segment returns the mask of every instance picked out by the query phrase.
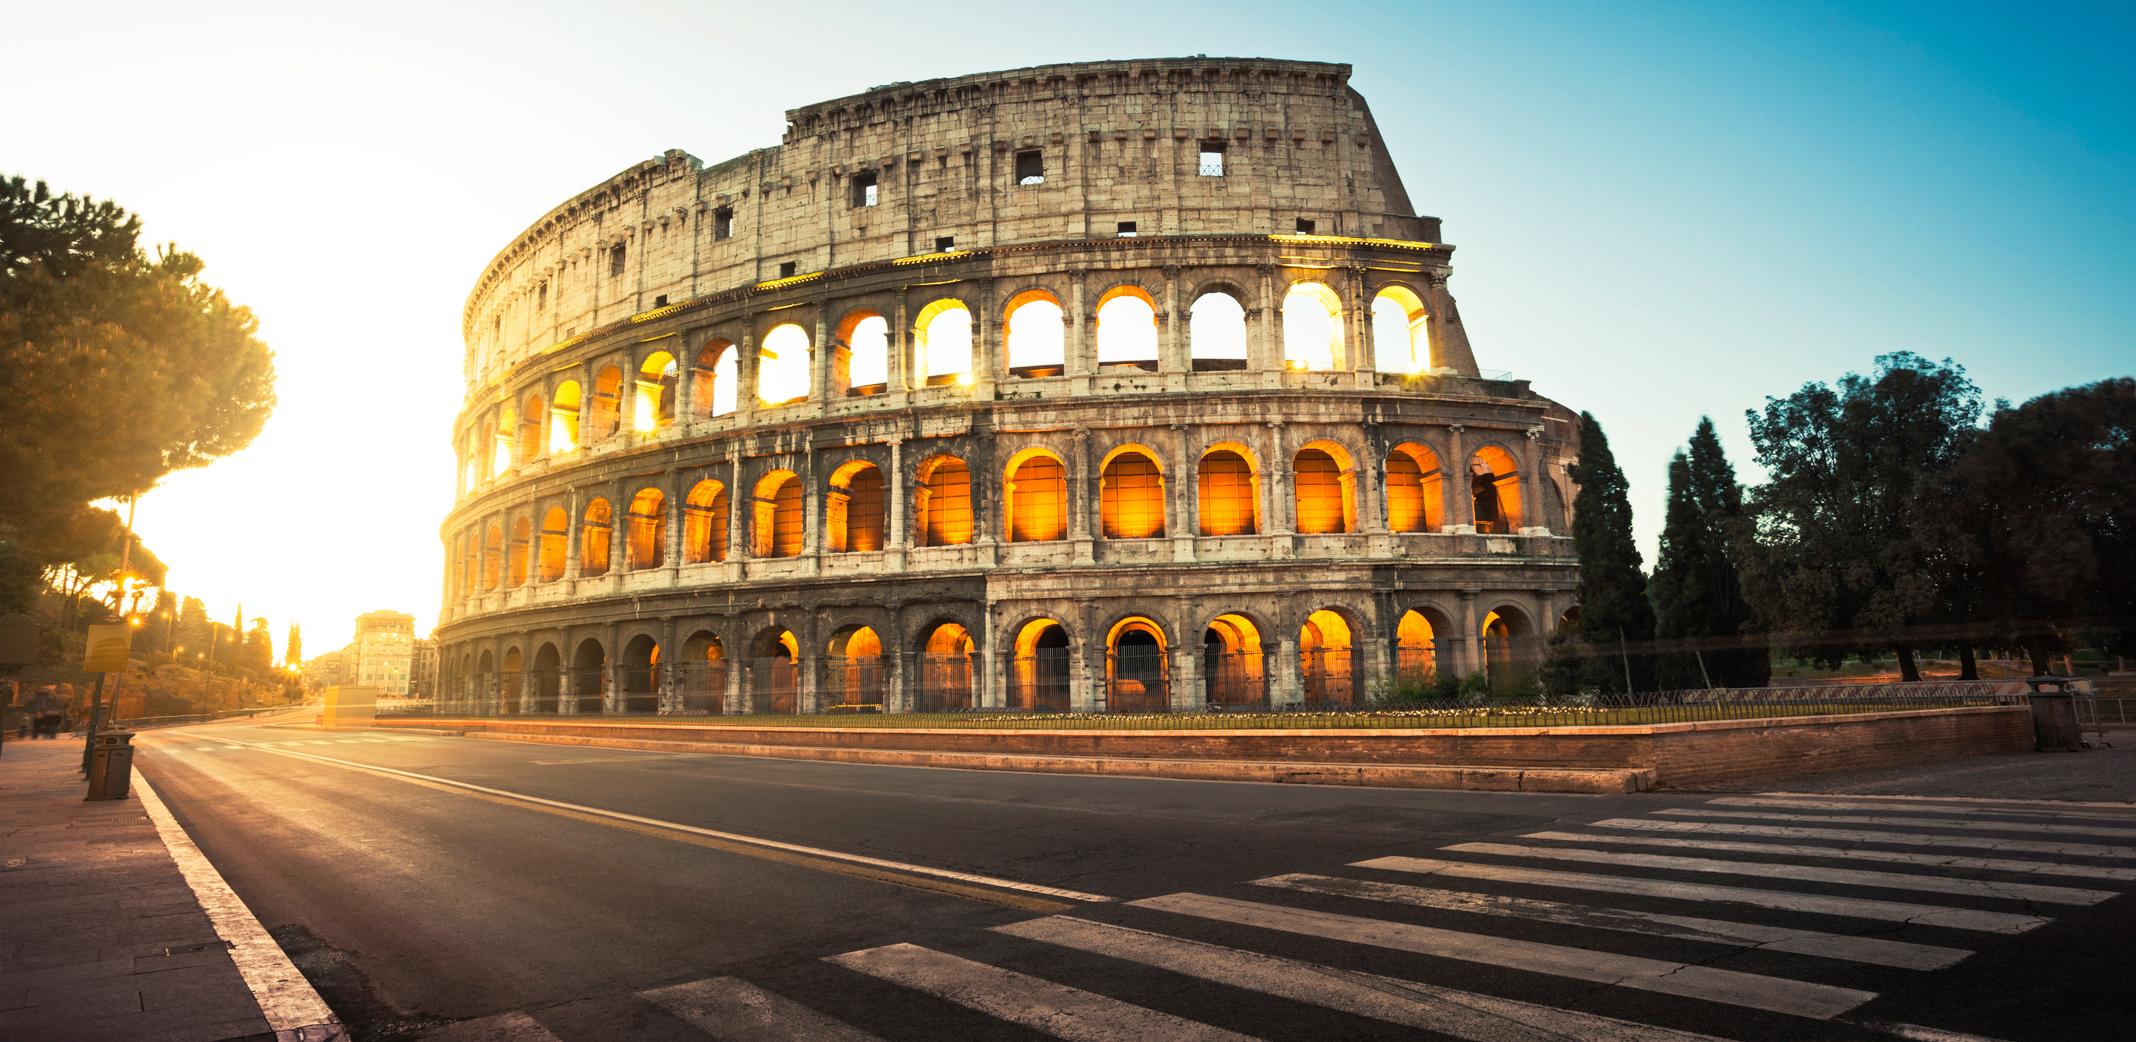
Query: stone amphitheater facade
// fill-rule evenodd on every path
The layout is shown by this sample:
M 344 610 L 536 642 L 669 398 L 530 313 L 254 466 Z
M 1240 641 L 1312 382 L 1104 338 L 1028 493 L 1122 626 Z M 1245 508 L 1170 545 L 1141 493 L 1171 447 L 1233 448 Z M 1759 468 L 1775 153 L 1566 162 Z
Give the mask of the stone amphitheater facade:
M 1568 532 L 1577 417 L 1507 374 L 1479 370 L 1447 284 L 1452 254 L 1436 218 L 1416 215 L 1348 65 L 1200 58 L 1067 64 L 894 85 L 789 111 L 783 143 L 709 166 L 678 150 L 635 165 L 542 215 L 484 269 L 464 311 L 466 399 L 455 428 L 458 500 L 442 526 L 448 561 L 439 631 L 444 708 L 483 713 L 756 712 L 1010 707 L 1109 712 L 1356 703 L 1381 683 L 1426 670 L 1502 677 L 1570 607 L 1576 576 Z

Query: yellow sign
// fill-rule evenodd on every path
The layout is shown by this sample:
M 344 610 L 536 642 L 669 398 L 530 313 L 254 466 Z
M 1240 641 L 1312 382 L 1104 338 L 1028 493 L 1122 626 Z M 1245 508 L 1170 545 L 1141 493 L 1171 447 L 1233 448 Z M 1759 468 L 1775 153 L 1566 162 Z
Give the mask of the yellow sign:
M 88 672 L 124 672 L 129 668 L 130 644 L 133 628 L 126 625 L 93 625 L 89 628 L 83 669 Z

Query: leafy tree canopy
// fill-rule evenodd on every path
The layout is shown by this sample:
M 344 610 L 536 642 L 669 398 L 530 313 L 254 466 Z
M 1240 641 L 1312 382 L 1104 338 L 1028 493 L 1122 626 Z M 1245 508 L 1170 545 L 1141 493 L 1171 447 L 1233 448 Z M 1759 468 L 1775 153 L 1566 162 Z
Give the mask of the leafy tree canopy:
M 1602 655 L 1606 649 L 1653 639 L 1655 622 L 1640 554 L 1634 541 L 1627 481 L 1614 456 L 1602 427 L 1591 413 L 1582 413 L 1578 461 L 1569 472 L 1579 487 L 1574 509 L 1573 536 L 1579 561 L 1578 614 L 1572 637 L 1588 647 L 1588 657 L 1555 656 L 1545 670 L 1544 683 L 1555 693 L 1592 689 L 1610 692 L 1627 691 L 1627 672 L 1631 690 L 1653 690 L 1652 658 L 1645 655 Z

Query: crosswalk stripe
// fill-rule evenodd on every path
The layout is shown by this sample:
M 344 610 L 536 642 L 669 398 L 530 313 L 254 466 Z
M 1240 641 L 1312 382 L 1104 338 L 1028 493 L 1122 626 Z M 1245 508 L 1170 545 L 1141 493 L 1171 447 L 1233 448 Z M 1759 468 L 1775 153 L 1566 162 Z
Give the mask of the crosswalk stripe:
M 1885 802 L 1865 800 L 1839 800 L 1769 796 L 1723 797 L 1706 801 L 1708 805 L 1762 807 L 1851 811 L 1885 811 L 2025 817 L 2057 820 L 2076 819 L 2129 822 L 2136 807 L 2127 810 L 2093 807 L 2046 808 L 2002 804 L 1940 801 L 1922 802 Z
M 1729 1004 L 1826 1020 L 1874 999 L 1877 993 L 1598 951 L 1187 893 L 1183 893 L 1129 902 L 1133 906 L 1282 931 Z
M 1733 819 L 1888 826 L 1892 825 L 1970 831 L 2001 831 L 2064 835 L 2093 835 L 2136 839 L 2136 829 L 2043 822 L 2010 822 L 1976 821 L 1946 818 L 1897 818 L 1868 815 L 1836 815 L 1790 814 L 1754 811 L 1710 810 L 1699 808 L 1665 808 L 1653 813 L 1683 817 L 1713 817 Z
M 2053 921 L 2044 917 L 1899 902 L 1774 891 L 1707 884 L 1398 857 L 1387 857 L 1354 863 L 1352 867 L 1540 885 L 1686 900 L 1728 902 L 1821 914 L 1923 924 L 1992 933 L 2018 934 Z
M 1119 1042 L 1136 1039 L 1160 1039 L 1187 1042 L 1259 1042 L 1251 1037 L 1023 974 L 910 944 L 896 944 L 829 957 L 825 961 L 941 998 L 991 1016 L 1076 1042 Z
M 1466 843 L 1440 848 L 1447 851 L 1574 861 L 1680 871 L 1779 878 L 2083 906 L 2093 905 L 2120 896 L 2118 891 L 2084 889 L 2029 883 L 2012 883 L 1931 875 L 1622 852 L 1566 847 L 1542 847 L 1493 843 Z
M 1950 854 L 1893 851 L 1757 842 L 1691 839 L 1674 836 L 1613 835 L 1550 831 L 1526 834 L 1520 838 L 1655 846 L 1771 855 L 1859 860 L 1948 868 L 2136 881 L 2136 868 L 2075 865 L 2052 862 L 1973 857 Z
M 2136 858 L 2136 847 L 1966 836 L 1930 835 L 1912 833 L 1712 822 L 1657 821 L 1634 819 L 1608 819 L 1590 824 L 1602 827 L 1670 832 L 1748 835 L 1850 842 L 1864 842 L 1903 846 L 1978 849 L 2008 852 L 2044 853 L 2067 857 Z
M 1306 874 L 1291 874 L 1250 881 L 1258 885 L 1436 909 L 1477 913 L 1703 942 L 1761 948 L 1913 970 L 1935 970 L 1953 965 L 1972 954 L 1969 950 L 1761 925 L 1511 897 Z
M 1056 915 L 991 928 L 996 932 L 1083 951 L 1290 1000 L 1476 1042 L 1678 1042 L 1718 1042 L 1709 1036 L 1642 1024 L 1245 951 L 1072 917 Z
M 788 999 L 733 977 L 720 977 L 641 992 L 637 994 L 697 1028 L 727 1042 L 879 1042 L 877 1037 Z

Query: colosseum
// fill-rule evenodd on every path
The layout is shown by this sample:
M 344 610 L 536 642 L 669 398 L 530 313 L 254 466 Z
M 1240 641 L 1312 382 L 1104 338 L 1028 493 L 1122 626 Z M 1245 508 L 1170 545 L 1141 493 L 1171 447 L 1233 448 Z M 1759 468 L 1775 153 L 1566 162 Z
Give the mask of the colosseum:
M 886 86 L 789 111 L 782 143 L 709 165 L 677 149 L 631 167 L 545 213 L 494 257 L 464 306 L 466 401 L 456 423 L 457 502 L 442 526 L 448 563 L 440 625 L 442 710 L 510 714 L 912 712 L 986 709 L 1115 713 L 1356 705 L 1403 675 L 1511 676 L 1570 607 L 1576 572 L 1567 521 L 1577 417 L 1505 372 L 1480 369 L 1447 286 L 1451 255 L 1438 218 L 1417 215 L 1348 65 L 1198 57 L 1056 65 Z

